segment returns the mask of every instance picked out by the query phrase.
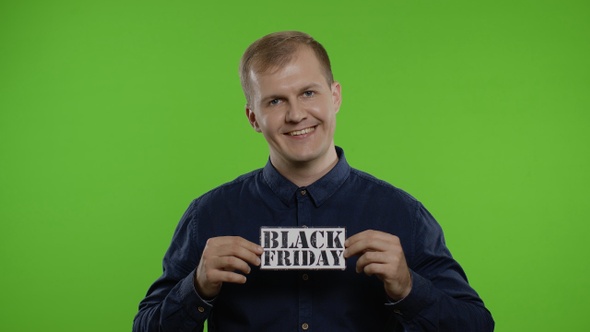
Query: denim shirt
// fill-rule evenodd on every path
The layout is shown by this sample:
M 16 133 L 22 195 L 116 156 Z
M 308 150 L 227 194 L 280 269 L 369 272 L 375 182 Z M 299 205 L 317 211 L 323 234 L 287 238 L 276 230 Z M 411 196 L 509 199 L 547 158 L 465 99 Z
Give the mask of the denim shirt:
M 493 331 L 493 319 L 476 292 L 471 288 L 461 267 L 452 257 L 446 245 L 441 227 L 422 204 L 404 191 L 349 166 L 341 149 L 336 147 L 339 161 L 328 174 L 305 188 L 299 188 L 280 174 L 269 161 L 264 168 L 246 174 L 203 195 L 191 203 L 176 229 L 170 246 L 163 260 L 163 274 L 149 289 L 134 320 L 133 331 L 202 331 L 207 319 L 209 331 L 477 331 Z M 239 236 L 256 243 L 260 242 L 261 226 L 294 227 L 346 227 L 347 237 L 371 228 L 399 236 L 412 277 L 413 286 L 409 295 L 401 301 L 394 302 L 387 298 L 382 282 L 377 277 L 355 273 L 356 257 L 346 259 L 346 270 L 263 270 L 253 266 L 245 284 L 224 284 L 216 298 L 211 301 L 201 300 L 194 287 L 194 274 L 208 238 L 219 236 Z

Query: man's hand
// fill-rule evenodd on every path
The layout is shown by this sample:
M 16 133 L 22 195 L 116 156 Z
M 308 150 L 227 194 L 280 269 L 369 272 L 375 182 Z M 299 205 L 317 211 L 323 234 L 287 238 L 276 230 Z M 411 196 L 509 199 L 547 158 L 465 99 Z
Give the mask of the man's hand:
M 207 242 L 195 275 L 195 287 L 200 296 L 204 299 L 211 299 L 218 295 L 222 285 L 225 282 L 242 284 L 246 282 L 246 277 L 238 272 L 249 274 L 251 270 L 249 264 L 257 266 L 260 265 L 260 256 L 263 252 L 263 248 L 241 237 L 229 236 L 210 238 Z
M 345 242 L 344 258 L 348 258 L 354 256 L 359 256 L 356 266 L 356 272 L 359 273 L 363 272 L 368 275 L 375 275 L 384 283 L 384 287 L 387 294 L 390 298 L 396 301 L 404 298 L 410 293 L 412 286 L 412 282 L 410 272 L 406 262 L 405 256 L 398 237 L 387 233 L 371 230 L 367 230 L 349 237 Z

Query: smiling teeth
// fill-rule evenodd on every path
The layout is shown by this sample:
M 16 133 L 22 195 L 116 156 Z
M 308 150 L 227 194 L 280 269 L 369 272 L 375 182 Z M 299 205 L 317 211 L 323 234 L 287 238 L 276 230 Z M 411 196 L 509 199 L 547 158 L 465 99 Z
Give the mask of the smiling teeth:
M 310 127 L 301 130 L 289 132 L 289 135 L 292 136 L 297 136 L 307 134 L 313 131 L 314 131 L 315 127 Z

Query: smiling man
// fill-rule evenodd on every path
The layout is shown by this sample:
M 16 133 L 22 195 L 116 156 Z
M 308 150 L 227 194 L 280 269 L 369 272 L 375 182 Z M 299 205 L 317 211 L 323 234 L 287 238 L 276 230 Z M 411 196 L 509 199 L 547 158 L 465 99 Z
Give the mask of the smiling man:
M 493 319 L 476 292 L 470 287 L 463 271 L 447 249 L 441 228 L 423 205 L 405 192 L 347 165 L 343 150 L 334 144 L 336 118 L 341 102 L 341 85 L 333 79 L 328 55 L 322 46 L 310 36 L 300 32 L 289 31 L 270 34 L 254 42 L 243 55 L 240 67 L 240 76 L 247 102 L 245 113 L 254 130 L 263 134 L 269 146 L 270 158 L 265 167 L 244 175 L 207 193 L 193 201 L 179 223 L 163 262 L 164 274 L 154 283 L 141 303 L 134 324 L 134 331 L 201 331 L 207 319 L 210 331 L 493 331 Z M 269 227 L 301 228 L 345 227 L 348 237 L 343 245 L 346 269 L 322 270 L 305 267 L 292 270 L 261 269 L 260 230 Z

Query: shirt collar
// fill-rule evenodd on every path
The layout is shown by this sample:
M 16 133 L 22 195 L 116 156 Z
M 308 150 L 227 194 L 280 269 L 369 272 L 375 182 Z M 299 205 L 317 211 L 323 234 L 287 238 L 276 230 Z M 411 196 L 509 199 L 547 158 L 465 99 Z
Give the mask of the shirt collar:
M 350 167 L 346 160 L 343 149 L 339 147 L 336 147 L 338 162 L 328 173 L 318 180 L 305 188 L 309 194 L 316 207 L 319 206 L 335 193 L 338 188 L 343 184 L 350 174 Z M 294 198 L 296 193 L 299 188 L 278 172 L 269 159 L 262 172 L 264 180 L 275 194 L 280 198 L 282 202 L 288 205 L 294 204 Z

